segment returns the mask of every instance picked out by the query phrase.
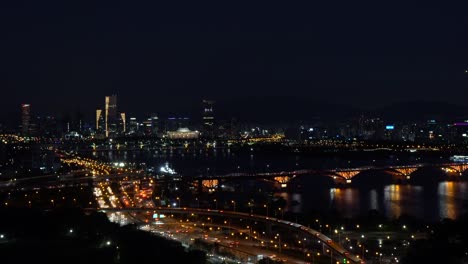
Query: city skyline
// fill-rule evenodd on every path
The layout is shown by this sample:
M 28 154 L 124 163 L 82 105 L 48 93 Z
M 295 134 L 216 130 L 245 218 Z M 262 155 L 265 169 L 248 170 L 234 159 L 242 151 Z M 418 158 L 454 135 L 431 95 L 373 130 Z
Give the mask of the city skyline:
M 455 104 L 438 101 L 413 101 L 389 104 L 371 108 L 357 107 L 343 104 L 319 102 L 305 98 L 283 97 L 271 97 L 267 98 L 253 97 L 239 100 L 210 100 L 216 103 L 216 113 L 215 118 L 223 120 L 235 119 L 242 122 L 265 124 L 277 124 L 295 122 L 311 122 L 315 120 L 332 121 L 338 121 L 362 115 L 370 117 L 379 117 L 395 121 L 420 121 L 426 119 L 437 119 L 441 121 L 463 121 L 468 119 L 468 107 L 461 104 Z M 189 118 L 201 124 L 203 121 L 204 101 L 211 98 L 206 98 L 199 100 L 194 99 L 183 107 L 178 109 L 148 108 L 143 111 L 134 111 L 139 108 L 130 108 L 125 101 L 129 98 L 119 98 L 119 121 L 122 114 L 126 116 L 126 123 L 132 118 L 143 120 L 154 115 L 164 118 Z M 103 132 L 105 129 L 105 105 L 102 101 L 95 106 L 89 106 L 62 111 L 58 109 L 45 111 L 30 102 L 26 102 L 32 110 L 31 117 L 52 117 L 60 119 L 73 119 L 78 115 L 82 119 L 95 125 L 99 114 Z M 23 103 L 6 113 L 0 114 L 2 118 L 0 123 L 9 127 L 13 127 L 21 124 L 21 107 Z M 258 108 L 258 103 L 263 100 L 262 106 Z M 275 107 L 281 103 L 282 108 Z
M 0 85 L 6 94 L 1 101 L 0 110 L 8 115 L 15 113 L 16 105 L 29 102 L 40 112 L 81 111 L 86 112 L 100 104 L 101 96 L 117 93 L 122 99 L 122 107 L 140 113 L 149 109 L 171 111 L 184 108 L 192 99 L 239 100 L 251 96 L 290 96 L 311 98 L 316 101 L 349 105 L 353 107 L 373 108 L 381 105 L 409 101 L 439 101 L 463 105 L 468 96 L 466 38 L 466 19 L 462 11 L 465 4 L 451 7 L 447 4 L 418 6 L 414 4 L 386 6 L 377 2 L 372 6 L 349 5 L 339 10 L 325 4 L 297 6 L 284 6 L 252 4 L 247 7 L 233 7 L 220 3 L 216 6 L 193 5 L 186 9 L 153 3 L 144 8 L 121 4 L 92 6 L 88 3 L 37 4 L 33 2 L 14 3 L 2 10 L 2 21 L 8 25 L 1 46 L 6 53 L 0 65 L 2 74 Z M 100 11 L 96 13 L 88 11 L 96 8 Z

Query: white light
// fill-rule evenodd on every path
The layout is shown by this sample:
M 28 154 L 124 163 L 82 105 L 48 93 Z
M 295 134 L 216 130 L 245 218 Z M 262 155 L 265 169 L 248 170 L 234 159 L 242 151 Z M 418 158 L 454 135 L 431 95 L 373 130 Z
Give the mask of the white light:
M 177 173 L 173 170 L 174 169 L 169 168 L 169 166 L 167 162 L 165 165 L 160 167 L 160 172 L 164 173 L 175 174 Z
M 4 237 L 4 235 L 2 234 L 0 234 L 0 238 L 3 239 Z
M 109 241 L 107 241 L 106 244 L 109 245 L 112 243 Z
M 69 232 L 72 233 L 73 233 L 73 229 L 70 229 Z

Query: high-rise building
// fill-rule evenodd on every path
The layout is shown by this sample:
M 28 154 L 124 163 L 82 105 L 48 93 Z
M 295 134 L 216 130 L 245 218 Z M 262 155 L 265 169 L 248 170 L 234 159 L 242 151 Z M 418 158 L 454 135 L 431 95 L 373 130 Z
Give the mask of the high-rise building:
M 206 138 L 207 137 L 213 137 L 214 135 L 215 124 L 214 111 L 214 103 L 216 102 L 209 100 L 203 100 L 203 132 Z
M 30 123 L 31 119 L 30 112 L 30 104 L 23 104 L 21 105 L 22 117 L 22 134 L 24 135 L 28 135 L 29 133 Z
M 126 133 L 126 114 L 124 113 L 120 113 L 120 121 L 119 119 L 120 123 L 121 131 L 122 133 Z
M 152 132 L 150 133 L 153 135 L 157 135 L 159 131 L 160 124 L 159 123 L 159 119 L 157 114 L 152 114 L 151 117 Z
M 136 117 L 131 117 L 129 118 L 128 129 L 128 134 L 137 134 L 139 131 L 139 125 L 137 121 Z
M 102 109 L 97 109 L 96 112 L 96 128 L 95 126 L 96 132 L 97 132 L 101 130 L 101 126 L 103 125 L 102 123 L 103 117 L 102 113 Z
M 117 114 L 117 95 L 113 95 L 109 96 L 105 96 L 105 134 L 108 138 L 110 134 L 114 134 L 117 130 L 118 117 Z

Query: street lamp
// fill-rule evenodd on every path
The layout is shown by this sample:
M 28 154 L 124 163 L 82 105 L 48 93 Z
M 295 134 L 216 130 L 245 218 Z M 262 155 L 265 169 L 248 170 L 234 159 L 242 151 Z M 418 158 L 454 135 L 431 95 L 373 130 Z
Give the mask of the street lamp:
M 252 216 L 253 212 L 253 202 L 252 204 L 249 200 L 248 205 L 249 209 L 250 207 L 250 213 Z
M 279 234 L 276 234 L 276 235 L 278 239 L 278 243 L 279 253 L 281 253 L 281 238 Z
M 233 203 L 233 209 L 235 213 L 236 210 L 236 202 L 233 200 L 231 200 L 232 205 Z
M 266 215 L 268 218 L 269 214 L 268 212 L 268 208 L 267 204 L 264 204 L 264 208 L 266 208 Z
M 215 208 L 217 211 L 218 208 L 217 199 L 212 200 L 215 202 Z
M 335 234 L 338 234 L 338 244 L 340 244 L 341 243 L 340 238 L 341 232 L 338 230 L 336 229 L 334 230 Z

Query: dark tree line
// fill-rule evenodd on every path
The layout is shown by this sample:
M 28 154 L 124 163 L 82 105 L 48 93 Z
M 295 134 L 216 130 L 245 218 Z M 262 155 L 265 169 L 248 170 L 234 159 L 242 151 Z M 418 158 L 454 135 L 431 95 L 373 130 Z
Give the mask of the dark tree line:
M 147 232 L 139 230 L 134 225 L 122 226 L 109 222 L 105 215 L 101 213 L 94 213 L 86 214 L 78 209 L 58 209 L 51 211 L 46 211 L 30 209 L 0 209 L 0 232 L 3 236 L 0 240 L 0 263 L 123 263 L 206 263 L 206 257 L 204 252 L 195 250 L 188 251 L 178 242 L 159 237 Z

